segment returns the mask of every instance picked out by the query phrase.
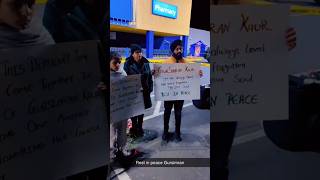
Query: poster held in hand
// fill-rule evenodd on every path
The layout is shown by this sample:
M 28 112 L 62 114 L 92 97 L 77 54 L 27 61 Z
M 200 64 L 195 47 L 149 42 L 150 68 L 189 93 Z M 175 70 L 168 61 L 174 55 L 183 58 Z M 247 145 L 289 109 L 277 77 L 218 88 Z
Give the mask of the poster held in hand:
M 96 41 L 87 41 L 74 43 L 65 43 L 54 45 L 24 48 L 0 51 L 0 135 L 0 176 L 7 180 L 25 179 L 42 180 L 54 180 L 106 165 L 108 161 L 107 148 L 107 139 L 109 133 L 106 106 L 103 92 L 99 91 L 97 86 L 101 78 L 98 50 L 98 45 Z
M 122 76 L 112 77 L 110 83 L 110 110 L 111 116 L 110 114 L 111 123 L 120 122 L 118 121 L 127 120 L 132 117 L 145 113 L 143 96 L 141 82 L 141 75 L 130 75 L 128 76 Z
M 156 75 L 154 80 L 155 84 L 155 99 L 159 101 L 180 100 L 193 100 L 200 99 L 200 78 L 199 73 L 200 69 L 200 65 L 195 63 L 194 64 L 182 63 L 177 63 L 173 64 L 154 64 L 154 67 Z
M 211 112 L 212 116 L 211 121 L 215 122 L 220 121 L 254 121 L 284 119 L 288 119 L 288 52 L 285 40 L 285 32 L 288 26 L 289 7 L 285 5 L 269 6 L 231 5 L 211 6 L 211 46 L 212 50 L 211 59 Z

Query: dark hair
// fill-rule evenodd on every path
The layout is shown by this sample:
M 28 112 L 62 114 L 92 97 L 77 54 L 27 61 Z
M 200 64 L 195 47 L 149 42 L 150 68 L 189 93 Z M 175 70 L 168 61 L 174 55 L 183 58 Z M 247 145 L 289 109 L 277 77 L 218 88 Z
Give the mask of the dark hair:
M 76 0 L 63 0 L 66 1 L 73 1 L 76 3 L 80 2 L 79 5 L 82 10 L 86 13 L 87 13 L 86 15 L 92 19 L 90 19 L 93 23 L 97 24 L 101 24 L 101 21 L 103 21 L 105 16 L 107 13 L 109 6 L 108 8 L 108 4 L 106 0 L 80 0 L 82 1 Z
M 112 59 L 119 61 L 121 60 L 121 56 L 116 52 L 115 51 L 111 51 L 110 53 L 110 57 L 109 61 L 114 60 Z
M 36 3 L 36 0 L 14 0 L 12 3 L 12 8 L 14 8 L 14 10 L 20 10 L 23 6 L 23 5 L 27 4 L 30 8 L 31 7 Z M 0 1 L 1 3 L 1 0 Z
M 136 44 L 132 44 L 130 47 L 131 51 L 131 55 L 136 51 L 137 51 L 141 52 L 142 50 L 141 46 L 140 46 Z
M 217 5 L 219 0 L 213 0 L 213 4 L 216 5 Z
M 174 51 L 177 46 L 182 46 L 182 41 L 178 39 L 178 40 L 173 41 L 170 46 L 170 48 L 171 52 L 175 52 Z

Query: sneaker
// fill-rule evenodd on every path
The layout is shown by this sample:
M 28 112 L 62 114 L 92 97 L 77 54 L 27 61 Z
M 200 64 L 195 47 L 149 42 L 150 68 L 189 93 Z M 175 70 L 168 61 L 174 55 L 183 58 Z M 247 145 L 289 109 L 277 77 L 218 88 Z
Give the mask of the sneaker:
M 174 138 L 176 142 L 178 142 L 182 141 L 182 139 L 180 135 L 181 134 L 175 134 L 175 137 Z
M 118 151 L 114 154 L 116 155 L 115 160 L 116 161 L 124 168 L 129 168 L 134 162 L 137 158 L 142 157 L 144 153 L 134 149 L 133 148 L 130 152 L 130 154 L 126 155 L 125 153 L 121 151 Z
M 145 153 L 136 149 L 132 149 L 131 152 L 130 157 L 133 159 L 135 159 L 143 156 Z
M 129 136 L 132 138 L 137 138 L 138 137 L 137 133 L 137 130 L 132 128 L 130 128 L 129 132 Z
M 116 160 L 120 160 L 124 158 L 125 156 L 125 155 L 122 151 L 118 150 L 119 151 L 115 151 L 114 155 L 115 153 L 115 158 Z
M 113 154 L 115 154 L 114 161 L 114 162 L 118 162 L 121 166 L 126 166 L 122 164 L 124 163 L 122 162 L 125 162 L 125 156 L 123 152 L 121 151 L 117 151 Z

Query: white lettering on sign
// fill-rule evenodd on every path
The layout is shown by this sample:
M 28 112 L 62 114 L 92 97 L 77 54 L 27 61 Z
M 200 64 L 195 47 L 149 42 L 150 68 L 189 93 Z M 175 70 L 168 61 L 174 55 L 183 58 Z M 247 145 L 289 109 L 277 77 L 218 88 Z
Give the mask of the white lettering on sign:
M 155 5 L 155 10 L 157 10 L 163 13 L 166 13 L 172 15 L 174 18 L 176 15 L 176 11 L 174 11 L 174 10 L 163 7 L 162 7 L 158 4 Z

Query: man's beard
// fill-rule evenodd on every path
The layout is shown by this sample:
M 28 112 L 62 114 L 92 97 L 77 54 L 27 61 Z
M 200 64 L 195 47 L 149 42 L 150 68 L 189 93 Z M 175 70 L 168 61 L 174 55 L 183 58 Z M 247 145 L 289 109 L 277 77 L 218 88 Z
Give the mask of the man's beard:
M 183 58 L 182 53 L 176 53 L 178 54 L 173 53 L 173 57 L 177 60 L 181 60 Z

